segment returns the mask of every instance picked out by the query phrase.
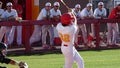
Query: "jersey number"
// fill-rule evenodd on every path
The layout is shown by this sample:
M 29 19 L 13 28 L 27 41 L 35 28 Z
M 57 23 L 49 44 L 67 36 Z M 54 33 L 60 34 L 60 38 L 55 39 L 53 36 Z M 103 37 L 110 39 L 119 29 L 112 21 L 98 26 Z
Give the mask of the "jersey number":
M 70 42 L 70 38 L 69 34 L 65 34 L 59 33 L 59 35 L 62 41 L 66 42 Z

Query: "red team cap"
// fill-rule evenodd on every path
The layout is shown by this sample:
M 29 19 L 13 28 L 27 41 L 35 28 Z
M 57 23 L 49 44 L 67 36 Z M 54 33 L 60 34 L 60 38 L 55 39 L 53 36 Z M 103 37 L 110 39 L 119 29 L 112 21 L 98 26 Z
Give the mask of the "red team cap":
M 61 22 L 63 25 L 67 25 L 71 24 L 72 20 L 74 20 L 74 16 L 71 15 L 73 14 L 68 13 L 64 13 L 61 17 Z

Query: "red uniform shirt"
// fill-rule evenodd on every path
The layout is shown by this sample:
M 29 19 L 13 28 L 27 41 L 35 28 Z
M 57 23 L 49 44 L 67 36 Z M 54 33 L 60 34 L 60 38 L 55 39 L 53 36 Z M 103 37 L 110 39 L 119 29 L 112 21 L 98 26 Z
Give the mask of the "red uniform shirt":
M 120 19 L 120 11 L 117 7 L 113 9 L 110 14 L 108 18 L 113 19 Z

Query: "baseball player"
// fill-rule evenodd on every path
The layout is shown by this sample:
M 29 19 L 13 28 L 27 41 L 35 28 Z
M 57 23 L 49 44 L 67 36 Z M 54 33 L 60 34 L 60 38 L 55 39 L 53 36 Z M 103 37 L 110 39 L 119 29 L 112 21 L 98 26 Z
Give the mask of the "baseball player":
M 43 48 L 48 48 L 46 47 L 50 48 L 49 47 L 48 45 L 53 45 L 54 36 L 54 32 L 53 27 L 52 25 L 43 25 L 42 28 L 42 42 Z M 47 21 L 51 20 L 50 15 L 51 17 L 51 12 L 50 11 L 51 7 L 51 3 L 47 2 L 49 3 L 46 3 L 47 9 L 45 9 L 44 14 L 47 14 L 45 16 L 46 20 L 49 20 Z M 49 41 L 50 39 L 50 43 L 51 44 L 47 44 L 46 40 L 47 41 L 46 39 L 47 35 L 47 31 L 48 33 L 50 38 Z
M 91 3 L 88 3 L 85 8 L 81 11 L 81 19 L 93 19 L 94 18 L 93 14 L 92 5 Z M 87 33 L 86 26 L 87 25 L 83 24 L 80 26 L 82 33 L 85 46 L 86 47 L 88 48 L 89 47 L 88 44 L 89 42 L 87 38 Z M 93 32 L 93 31 L 92 30 L 92 32 Z
M 2 63 L 14 65 L 19 66 L 21 68 L 28 68 L 28 66 L 26 62 L 19 62 L 15 60 L 11 59 L 7 57 L 6 58 L 7 49 L 7 45 L 4 43 L 0 42 L 0 63 Z M 0 66 L 0 68 L 6 68 L 8 67 L 4 67 Z
M 76 4 L 74 8 L 74 13 L 77 19 L 77 21 L 80 21 L 81 19 L 81 8 L 80 4 Z M 78 29 L 75 36 L 75 47 L 78 48 L 79 48 L 78 43 L 78 36 L 80 29 L 81 23 L 79 26 L 78 24 Z
M 1 17 L 4 12 L 3 8 L 2 10 L 2 4 L 3 4 L 0 0 L 0 19 Z
M 15 9 L 12 9 L 12 3 L 10 2 L 7 3 L 6 7 L 7 6 L 7 10 L 2 14 L 1 19 L 2 19 L 2 21 L 15 21 L 17 16 L 18 17 L 17 12 Z M 2 39 L 4 35 L 5 34 L 5 38 L 6 39 L 5 42 L 6 44 L 11 44 L 10 40 L 11 41 L 11 37 L 9 36 L 10 31 L 13 31 L 11 30 L 11 26 L 2 26 L 0 30 L 0 34 L 1 34 L 1 36 L 0 39 Z M 6 33 L 6 34 L 5 33 Z
M 41 40 L 40 37 L 41 39 L 41 33 L 42 35 L 42 44 L 43 48 L 47 49 L 46 48 L 48 49 L 49 47 L 46 43 L 47 30 L 50 34 L 50 37 L 51 41 L 50 39 L 50 43 L 53 39 L 52 40 L 51 37 L 54 35 L 50 33 L 54 33 L 49 31 L 52 31 L 51 25 L 41 25 L 43 26 L 39 25 L 35 25 L 34 27 L 34 31 L 30 39 L 30 44 L 32 44 L 34 42 Z M 51 7 L 51 3 L 49 2 L 48 2 L 45 4 L 45 8 L 41 9 L 41 12 L 39 14 L 37 18 L 37 20 L 50 20 L 50 13 L 51 15 L 50 11 Z M 42 34 L 41 32 L 42 29 Z
M 17 40 L 16 43 L 17 41 L 17 45 L 22 45 L 22 26 L 12 26 L 11 32 L 10 32 L 9 36 L 8 40 L 9 38 L 9 44 L 11 45 L 13 43 L 15 34 L 15 30 L 17 30 L 17 38 L 16 36 Z M 18 3 L 17 4 L 18 0 L 14 0 L 14 3 L 16 4 L 12 5 L 13 9 L 15 9 L 17 11 L 17 15 L 19 15 L 16 17 L 21 17 L 22 16 L 22 12 L 23 12 L 22 8 Z
M 104 3 L 103 2 L 99 2 L 98 5 L 98 9 L 97 7 L 94 11 L 94 17 L 97 19 L 105 18 L 107 14 L 106 11 L 106 9 L 104 7 Z
M 80 4 L 76 4 L 74 8 L 74 13 L 77 19 L 77 21 L 81 20 L 81 5 Z
M 61 11 L 59 10 L 60 6 L 59 2 L 54 2 L 53 7 L 50 11 L 51 13 L 50 17 L 55 21 L 60 21 Z
M 50 11 L 51 12 L 51 16 L 50 16 L 52 20 L 56 21 L 60 21 L 61 13 L 61 11 L 59 9 L 60 5 L 59 2 L 54 2 L 53 7 Z M 56 26 L 56 25 L 53 26 L 54 33 L 54 38 L 58 38 L 58 33 L 56 29 L 54 26 Z M 50 47 L 50 49 L 54 49 L 56 47 L 52 46 L 54 45 L 53 41 L 49 43 L 51 44 L 50 45 L 53 45 L 51 46 Z
M 2 10 L 2 4 L 3 4 L 0 0 L 0 20 L 1 22 L 1 17 L 4 12 L 3 8 Z M 4 35 L 0 34 L 1 36 L 0 37 L 0 41 L 2 41 L 2 36 Z M 3 27 L 1 25 L 0 32 Z
M 32 35 L 30 39 L 30 43 L 32 46 L 32 43 L 36 42 L 41 40 L 41 36 L 42 32 L 41 34 L 42 30 L 42 26 L 40 25 L 34 25 L 34 30 Z M 47 2 L 45 5 L 45 8 L 41 9 L 41 11 L 38 16 L 37 19 L 38 20 L 47 20 L 47 9 L 49 11 L 51 8 L 51 3 Z M 47 47 L 47 46 L 46 45 L 46 47 Z
M 119 23 L 107 23 L 108 32 L 107 37 L 107 45 L 109 46 L 113 45 L 114 46 L 118 46 L 116 44 L 116 40 L 118 36 L 119 31 L 118 24 Z M 110 19 L 120 19 L 120 3 L 118 3 L 116 7 L 112 9 L 112 10 L 108 17 Z
M 108 17 L 106 16 L 107 14 L 106 9 L 104 7 L 104 3 L 103 2 L 99 2 L 98 5 L 98 6 L 94 11 L 94 17 L 97 19 L 102 19 Z M 93 36 L 95 36 L 95 34 L 94 27 L 95 29 L 94 25 L 95 24 L 92 25 L 93 31 Z M 103 41 L 101 39 L 100 44 L 100 45 L 104 45 Z M 92 41 L 91 40 L 91 42 L 92 42 Z
M 64 68 L 72 68 L 72 65 L 75 60 L 78 66 L 78 68 L 84 68 L 84 63 L 82 58 L 77 51 L 74 46 L 75 36 L 75 35 L 77 31 L 77 20 L 74 14 L 70 12 L 67 13 L 64 13 L 61 17 L 61 23 L 58 23 L 56 28 L 57 28 L 59 35 L 60 38 L 62 42 L 61 49 L 62 52 L 64 56 L 65 60 L 65 64 Z
M 9 38 L 10 36 L 9 40 L 10 39 L 9 41 L 11 45 L 12 44 L 14 40 L 15 33 L 16 29 L 17 31 L 17 38 L 16 36 L 17 40 L 18 41 L 15 40 L 17 43 L 17 45 L 22 45 L 22 26 L 12 26 L 12 30 L 11 28 L 12 32 L 11 30 L 10 34 Z M 20 16 L 22 19 L 22 14 L 23 10 L 21 5 L 18 4 L 18 0 L 14 0 L 13 10 L 14 8 L 17 12 L 19 18 Z

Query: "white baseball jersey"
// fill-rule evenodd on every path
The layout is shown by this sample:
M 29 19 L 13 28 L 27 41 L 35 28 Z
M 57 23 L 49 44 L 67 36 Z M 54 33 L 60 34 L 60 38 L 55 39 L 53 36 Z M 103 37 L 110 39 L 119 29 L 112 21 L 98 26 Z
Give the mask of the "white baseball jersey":
M 104 8 L 103 7 L 101 11 L 99 8 L 96 8 L 94 12 L 94 17 L 97 18 L 102 18 L 98 15 L 106 16 L 106 9 Z
M 81 17 L 81 11 L 76 12 L 75 9 L 73 9 L 74 11 L 75 16 L 77 17 Z
M 34 42 L 41 40 L 41 36 L 42 32 L 41 34 L 42 30 L 41 32 L 42 28 L 41 27 L 43 26 L 40 25 L 34 25 L 34 30 L 32 36 L 30 38 L 30 44 L 32 44 Z M 41 10 L 41 11 L 38 16 L 37 19 L 38 20 L 43 20 L 43 18 L 47 16 L 47 12 L 45 8 L 44 8 L 42 9 Z M 42 34 L 42 36 L 43 36 L 43 35 Z
M 41 20 L 48 15 L 52 14 L 49 12 L 48 14 L 45 8 L 43 8 L 37 18 L 37 20 Z
M 59 23 L 56 28 L 57 28 L 59 35 L 62 40 L 62 44 L 67 44 L 65 45 L 74 44 L 74 40 L 75 34 L 77 30 L 77 27 L 74 25 L 67 26 L 63 26 L 61 25 L 63 24 Z
M 0 9 L 0 18 L 4 12 L 4 10 L 2 9 Z
M 84 8 L 81 12 L 81 18 L 84 19 L 84 17 L 93 17 L 93 12 L 92 8 L 89 12 L 87 9 L 88 8 Z M 86 45 L 88 42 L 87 35 L 87 31 L 86 26 L 84 23 L 80 28 L 81 28 L 83 36 L 84 42 Z M 91 27 L 91 30 L 94 35 L 93 31 L 94 32 L 93 28 L 94 29 L 95 28 Z M 88 26 L 87 28 L 89 29 Z M 92 25 L 92 24 L 91 23 L 91 25 Z M 89 33 L 89 32 L 88 31 L 88 33 Z
M 6 38 L 5 43 L 8 44 L 9 44 L 9 39 L 8 41 L 9 37 L 8 39 L 10 31 L 12 31 L 11 28 L 11 27 L 2 26 L 0 32 L 2 36 L 1 35 L 0 39 L 2 39 L 4 35 L 4 33 Z M 1 18 L 6 18 L 6 19 L 11 16 L 13 16 L 15 18 L 18 16 L 17 11 L 15 9 L 11 9 L 11 12 L 8 12 L 7 10 L 2 14 Z
M 61 11 L 58 9 L 56 12 L 53 7 L 50 11 L 51 15 L 50 14 L 51 19 L 53 16 L 61 16 Z
M 93 11 L 92 8 L 89 12 L 87 9 L 88 8 L 84 8 L 81 12 L 81 17 L 88 16 L 93 16 Z
M 9 12 L 6 10 L 1 17 L 2 18 L 7 18 L 11 16 L 14 16 L 14 18 L 18 17 L 17 11 L 15 9 L 11 9 L 11 12 Z

